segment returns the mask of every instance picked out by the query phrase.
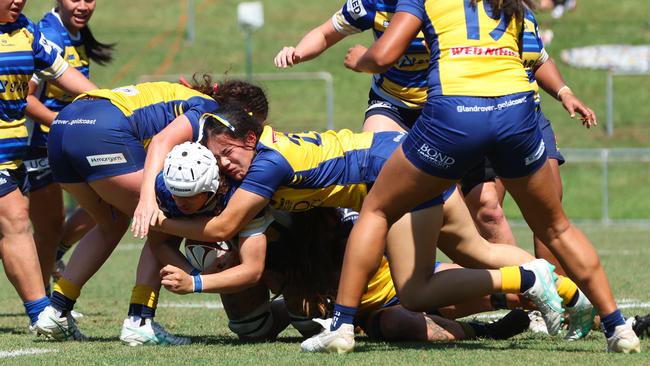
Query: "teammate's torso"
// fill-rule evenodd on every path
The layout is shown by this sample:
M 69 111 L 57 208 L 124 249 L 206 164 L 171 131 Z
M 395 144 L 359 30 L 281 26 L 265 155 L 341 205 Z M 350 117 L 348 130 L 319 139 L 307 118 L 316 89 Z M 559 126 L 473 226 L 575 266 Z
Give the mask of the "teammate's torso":
M 122 112 L 130 123 L 122 128 L 130 129 L 146 147 L 152 137 L 159 132 L 181 114 L 185 114 L 192 124 L 198 124 L 199 117 L 204 113 L 215 110 L 219 105 L 211 98 L 199 92 L 179 84 L 164 82 L 152 82 L 111 89 L 99 89 L 82 94 L 78 98 L 100 98 L 107 99 Z
M 39 29 L 48 40 L 50 44 L 56 51 L 70 66 L 75 68 L 87 78 L 89 78 L 89 60 L 86 53 L 84 41 L 79 33 L 75 38 L 70 34 L 63 24 L 58 13 L 53 10 L 48 12 L 38 24 Z M 35 94 L 43 104 L 49 109 L 56 112 L 61 110 L 75 98 L 52 83 L 43 80 L 39 80 L 39 85 Z M 49 131 L 49 127 L 37 123 L 33 121 L 29 121 L 28 126 L 30 133 L 30 151 L 35 149 L 46 149 L 47 145 L 47 134 Z M 33 150 L 29 155 L 36 154 Z
M 384 98 L 401 107 L 416 108 L 422 107 L 426 101 L 427 93 L 427 86 L 426 82 L 429 59 L 429 51 L 424 42 L 424 35 L 420 32 L 417 37 L 411 43 L 405 54 L 400 58 L 394 66 L 384 73 L 374 75 L 372 87 L 375 92 Z M 395 12 L 398 0 L 348 0 L 343 6 L 332 18 L 332 23 L 336 30 L 343 34 L 359 33 L 368 29 L 372 29 L 376 40 L 380 37 L 386 30 Z
M 412 13 L 423 21 L 423 32 L 431 51 L 428 80 L 429 90 L 429 97 L 444 95 L 459 95 L 491 97 L 530 91 L 531 87 L 522 65 L 519 42 L 522 23 L 514 18 L 506 19 L 503 15 L 495 17 L 488 2 L 479 0 L 474 7 L 469 0 L 405 0 L 400 2 L 398 10 Z
M 21 14 L 16 21 L 12 23 L 0 24 L 0 169 L 6 168 L 13 169 L 18 167 L 28 145 L 28 134 L 25 125 L 25 118 L 26 98 L 28 94 L 28 83 L 35 71 L 41 71 L 56 75 L 64 70 L 65 64 L 62 59 L 58 58 L 52 48 L 28 18 Z
M 301 211 L 320 206 L 359 209 L 368 189 L 366 184 L 373 183 L 380 166 L 399 144 L 402 134 L 397 132 L 375 133 L 368 132 L 355 134 L 349 130 L 289 134 L 273 131 L 271 127 L 266 126 L 257 147 L 257 154 L 240 187 L 271 199 L 270 205 L 274 208 L 287 211 Z

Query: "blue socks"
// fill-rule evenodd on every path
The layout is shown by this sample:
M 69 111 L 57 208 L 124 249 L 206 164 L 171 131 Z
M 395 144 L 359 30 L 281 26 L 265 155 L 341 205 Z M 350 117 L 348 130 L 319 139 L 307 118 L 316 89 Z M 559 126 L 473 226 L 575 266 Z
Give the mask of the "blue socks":
M 610 338 L 614 333 L 616 326 L 623 325 L 626 323 L 619 309 L 618 309 L 604 317 L 601 318 L 601 321 L 603 329 L 607 338 Z
M 340 328 L 341 324 L 352 324 L 353 320 L 358 308 L 345 306 L 338 304 L 334 304 L 334 312 L 331 325 L 330 327 L 330 331 L 334 331 Z
M 24 302 L 25 311 L 30 319 L 30 324 L 34 324 L 38 320 L 38 316 L 43 309 L 49 305 L 50 305 L 50 301 L 49 297 L 45 296 L 41 298 L 33 301 Z
M 520 292 L 522 293 L 526 291 L 531 288 L 534 284 L 536 278 L 534 272 L 527 270 L 520 266 L 519 268 L 520 272 L 521 278 Z

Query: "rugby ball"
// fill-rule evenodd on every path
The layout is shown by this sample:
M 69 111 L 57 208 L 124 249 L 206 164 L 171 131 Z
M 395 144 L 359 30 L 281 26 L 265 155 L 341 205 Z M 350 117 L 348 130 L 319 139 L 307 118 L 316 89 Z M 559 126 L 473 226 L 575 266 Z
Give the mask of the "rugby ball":
M 186 241 L 185 246 L 185 256 L 191 265 L 202 272 L 211 266 L 220 258 L 229 252 L 231 247 L 228 242 L 208 243 L 202 242 L 202 243 L 190 241 Z

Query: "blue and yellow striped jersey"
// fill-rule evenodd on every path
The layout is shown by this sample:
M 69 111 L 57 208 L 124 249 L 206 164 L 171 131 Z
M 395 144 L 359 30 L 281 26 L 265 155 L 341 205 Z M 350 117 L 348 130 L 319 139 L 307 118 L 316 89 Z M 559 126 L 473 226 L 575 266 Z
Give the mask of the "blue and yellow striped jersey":
M 129 121 L 129 125 L 120 127 L 129 130 L 147 147 L 152 137 L 163 129 L 177 117 L 183 114 L 189 119 L 193 129 L 193 140 L 197 141 L 200 137 L 201 129 L 199 125 L 199 120 L 202 115 L 218 108 L 218 103 L 210 97 L 197 91 L 176 83 L 162 82 L 151 82 L 112 89 L 98 89 L 80 95 L 77 99 L 90 97 L 107 99 L 121 111 Z
M 254 159 L 240 187 L 269 199 L 271 207 L 285 211 L 303 211 L 317 206 L 350 208 L 358 211 L 367 193 L 367 183 L 373 183 L 380 168 L 374 159 L 387 159 L 397 147 L 403 134 L 396 132 L 371 133 L 355 133 L 349 130 L 289 134 L 274 131 L 271 127 L 266 126 L 257 145 Z
M 470 0 L 400 0 L 397 7 L 397 12 L 407 12 L 422 20 L 422 29 L 430 51 L 430 59 L 428 79 L 428 96 L 453 95 L 494 97 L 532 90 L 521 61 L 519 41 L 522 30 L 522 24 L 514 18 L 508 20 L 502 15 L 494 14 L 488 2 L 479 0 L 476 6 L 472 6 Z
M 26 99 L 28 92 L 28 83 L 35 71 L 45 78 L 55 78 L 59 76 L 67 69 L 68 65 L 56 52 L 30 19 L 21 14 L 15 23 L 0 24 L 0 169 L 15 169 L 20 165 L 26 151 L 28 143 L 28 134 L 25 125 L 25 115 Z
M 528 75 L 529 81 L 535 92 L 535 104 L 540 104 L 539 88 L 535 78 L 535 69 L 548 60 L 549 56 L 545 50 L 543 42 L 540 37 L 537 23 L 533 13 L 528 10 L 525 15 L 524 22 L 524 30 L 522 43 L 523 47 L 522 57 L 524 66 Z
M 72 36 L 65 27 L 58 13 L 52 8 L 36 26 L 47 39 L 49 43 L 56 51 L 70 66 L 75 68 L 87 78 L 89 78 L 89 61 L 85 50 L 84 41 L 79 33 L 76 37 Z M 31 79 L 39 84 L 35 96 L 49 109 L 56 112 L 61 110 L 74 99 L 74 96 L 68 94 L 64 91 L 53 84 L 39 78 L 36 75 Z M 35 148 L 46 148 L 47 144 L 47 135 L 49 127 L 28 120 L 28 126 L 30 133 L 30 147 Z
M 429 60 L 429 52 L 424 41 L 424 35 L 420 32 L 417 37 L 411 43 L 406 52 L 394 66 L 384 73 L 373 75 L 372 88 L 374 92 L 398 106 L 409 108 L 421 108 L 427 100 L 427 87 L 426 83 Z M 332 24 L 339 33 L 348 35 L 372 29 L 374 33 L 375 39 L 379 38 L 385 31 L 396 10 L 398 0 L 348 0 L 338 12 L 333 15 Z

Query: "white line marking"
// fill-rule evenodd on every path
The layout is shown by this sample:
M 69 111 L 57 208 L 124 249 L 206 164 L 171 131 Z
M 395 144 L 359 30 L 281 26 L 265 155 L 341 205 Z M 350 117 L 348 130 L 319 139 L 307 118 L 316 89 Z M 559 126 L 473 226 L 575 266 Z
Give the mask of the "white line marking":
M 31 348 L 27 349 L 21 349 L 10 351 L 0 351 L 0 358 L 19 357 L 17 356 L 31 355 L 47 353 L 52 352 L 57 352 L 57 350 L 55 349 L 46 349 Z
M 223 304 L 219 302 L 207 301 L 201 302 L 169 302 L 158 304 L 158 307 L 169 308 L 195 308 L 216 309 L 223 309 Z

